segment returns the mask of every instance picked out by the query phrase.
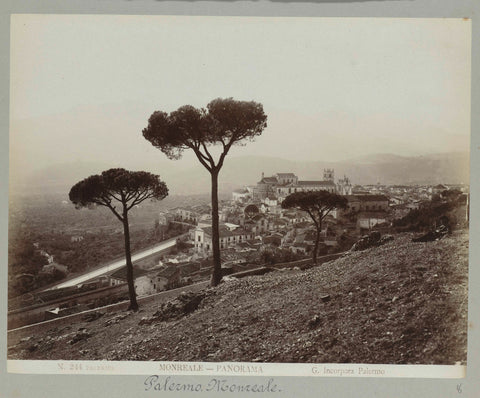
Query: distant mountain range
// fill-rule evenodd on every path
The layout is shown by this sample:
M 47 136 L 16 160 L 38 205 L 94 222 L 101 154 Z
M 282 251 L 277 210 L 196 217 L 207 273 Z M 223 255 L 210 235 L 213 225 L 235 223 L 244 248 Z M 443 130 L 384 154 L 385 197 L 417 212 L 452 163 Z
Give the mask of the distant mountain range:
M 227 193 L 246 185 L 255 185 L 261 178 L 262 171 L 267 176 L 280 172 L 294 172 L 301 180 L 323 180 L 323 168 L 331 168 L 335 169 L 335 180 L 345 175 L 349 177 L 353 184 L 434 184 L 441 183 L 452 184 L 469 182 L 469 153 L 454 152 L 411 157 L 388 154 L 376 154 L 338 162 L 308 161 L 295 161 L 264 156 L 227 157 L 220 175 L 220 192 Z M 22 175 L 21 171 L 15 173 L 15 178 L 10 185 L 12 193 L 28 194 L 33 193 L 68 193 L 71 186 L 83 178 L 111 167 L 100 162 L 84 162 L 78 161 L 54 166 L 39 170 L 29 175 Z M 209 174 L 199 163 L 197 167 L 185 168 L 176 167 L 175 161 L 166 161 L 146 166 L 145 170 L 160 174 L 162 179 L 167 183 L 171 193 L 184 195 L 208 193 L 210 189 L 210 181 Z

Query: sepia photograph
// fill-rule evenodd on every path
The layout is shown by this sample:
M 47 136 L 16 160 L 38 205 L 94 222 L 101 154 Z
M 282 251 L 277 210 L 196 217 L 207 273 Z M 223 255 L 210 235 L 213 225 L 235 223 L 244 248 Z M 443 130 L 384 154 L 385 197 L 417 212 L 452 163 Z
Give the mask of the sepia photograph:
M 275 366 L 304 366 L 298 375 L 351 376 L 382 376 L 386 365 L 413 365 L 410 374 L 428 375 L 416 365 L 449 365 L 457 377 L 463 377 L 467 366 L 471 107 L 471 20 L 467 18 L 330 18 L 16 14 L 11 16 L 9 172 L 7 357 L 10 371 L 44 373 L 47 361 L 73 361 L 78 372 L 108 371 L 109 363 L 155 363 L 157 371 L 188 373 L 275 374 Z M 162 389 L 156 378 L 146 381 L 146 389 Z

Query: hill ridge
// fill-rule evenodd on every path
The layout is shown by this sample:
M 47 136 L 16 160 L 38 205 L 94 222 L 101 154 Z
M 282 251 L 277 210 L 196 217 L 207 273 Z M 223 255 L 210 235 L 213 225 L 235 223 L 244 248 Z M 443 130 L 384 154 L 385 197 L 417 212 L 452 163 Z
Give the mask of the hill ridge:
M 444 184 L 469 183 L 469 154 L 465 152 L 453 152 L 410 157 L 386 154 L 376 154 L 361 158 L 335 162 L 313 161 L 298 161 L 266 156 L 232 156 L 227 159 L 219 177 L 219 191 L 227 194 L 243 186 L 256 184 L 260 180 L 262 172 L 269 175 L 279 172 L 294 172 L 303 180 L 322 180 L 324 168 L 334 168 L 336 180 L 346 174 L 354 184 L 375 184 L 379 182 L 386 185 L 401 184 Z M 39 170 L 31 175 L 22 175 L 21 171 L 11 170 L 12 176 L 10 183 L 12 192 L 62 192 L 66 194 L 74 183 L 90 175 L 111 167 L 119 167 L 119 164 L 110 165 L 102 162 L 71 162 Z M 164 159 L 155 164 L 145 164 L 143 169 L 158 174 L 168 184 L 171 193 L 186 195 L 191 194 L 209 193 L 210 187 L 209 173 L 199 164 L 192 166 L 181 162 L 169 161 Z M 142 170 L 142 165 L 138 163 L 134 169 Z

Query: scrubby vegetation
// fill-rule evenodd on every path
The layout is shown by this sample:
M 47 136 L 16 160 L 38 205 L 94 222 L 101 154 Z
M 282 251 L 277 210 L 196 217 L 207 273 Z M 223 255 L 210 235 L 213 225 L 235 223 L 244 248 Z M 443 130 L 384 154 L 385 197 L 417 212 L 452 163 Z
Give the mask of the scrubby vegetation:
M 417 209 L 413 209 L 406 215 L 400 219 L 394 221 L 393 224 L 397 231 L 428 231 L 442 225 L 446 226 L 450 230 L 454 229 L 457 223 L 465 219 L 465 209 L 466 197 L 459 191 L 451 190 L 453 191 L 445 191 L 440 195 L 434 195 L 431 200 L 424 203 Z
M 266 265 L 271 265 L 299 260 L 305 258 L 305 256 L 300 254 L 295 254 L 290 250 L 286 249 L 278 248 L 272 245 L 267 247 L 259 253 L 257 261 L 258 265 L 268 264 Z
M 48 263 L 47 257 L 41 255 L 42 251 L 52 256 L 54 261 L 68 268 L 68 273 L 78 273 L 112 260 L 121 257 L 124 251 L 124 239 L 118 221 L 109 210 L 100 208 L 95 211 L 87 209 L 77 210 L 60 195 L 28 197 L 10 203 L 8 259 L 9 274 L 9 298 L 23 294 L 62 279 L 66 276 L 63 272 L 41 273 L 42 267 Z M 131 242 L 132 251 L 136 251 L 172 237 L 180 235 L 187 230 L 187 226 L 173 223 L 167 226 L 159 225 L 158 218 L 159 204 L 146 203 L 141 207 L 132 209 Z

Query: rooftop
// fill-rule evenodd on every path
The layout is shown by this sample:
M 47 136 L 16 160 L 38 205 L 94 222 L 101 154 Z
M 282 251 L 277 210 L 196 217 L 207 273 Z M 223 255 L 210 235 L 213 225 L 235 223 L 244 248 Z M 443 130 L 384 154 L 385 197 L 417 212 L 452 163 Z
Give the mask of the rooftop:
M 349 202 L 358 201 L 362 201 L 366 202 L 371 201 L 387 201 L 389 200 L 387 196 L 383 195 L 364 194 L 366 195 L 347 195 L 345 196 Z
M 358 218 L 360 219 L 371 218 L 386 218 L 387 214 L 386 212 L 382 212 L 376 211 L 377 212 L 370 211 L 372 212 L 362 212 L 358 214 Z
M 251 233 L 241 228 L 238 228 L 234 230 L 230 230 L 229 228 L 224 225 L 220 225 L 219 228 L 219 233 L 220 237 L 224 237 L 240 235 L 249 234 Z M 207 227 L 203 227 L 201 228 L 207 235 L 212 236 L 212 228 L 213 227 L 209 226 Z
M 157 272 L 156 271 L 156 276 L 164 277 L 168 279 L 174 275 L 179 272 L 179 268 L 175 266 L 169 266 Z
M 312 181 L 306 180 L 308 181 L 298 181 L 298 185 L 311 185 L 328 186 L 333 186 L 335 185 L 333 181 Z
M 110 275 L 113 278 L 118 279 L 127 280 L 127 270 L 126 266 L 119 269 Z M 145 275 L 149 273 L 149 271 L 133 266 L 133 271 L 134 279 L 135 279 L 141 276 Z
M 259 183 L 267 183 L 274 184 L 278 183 L 278 181 L 276 177 L 263 177 Z

